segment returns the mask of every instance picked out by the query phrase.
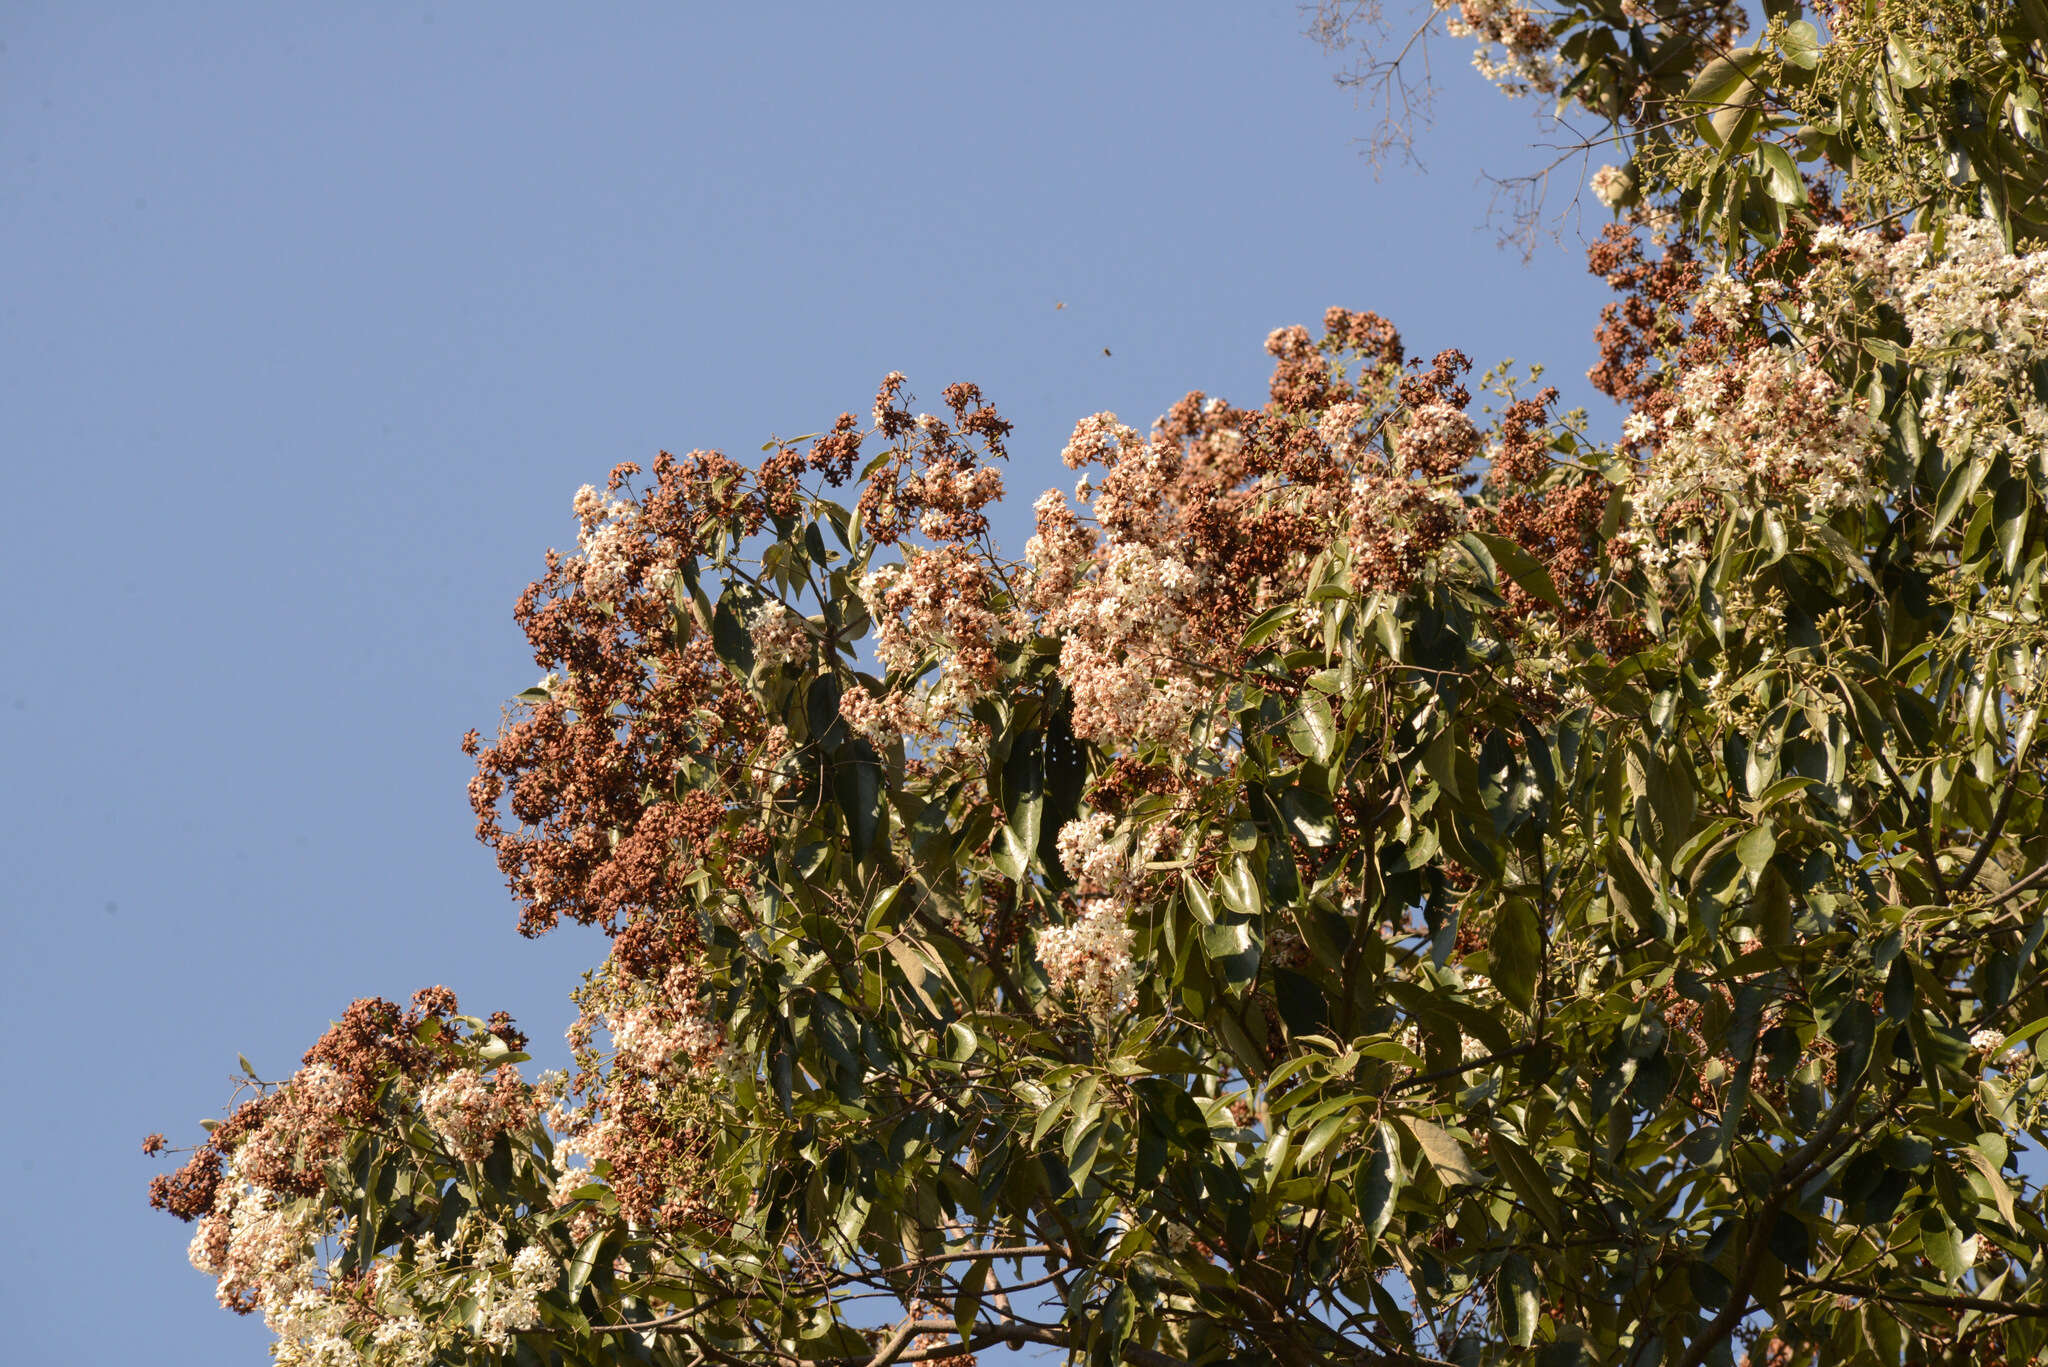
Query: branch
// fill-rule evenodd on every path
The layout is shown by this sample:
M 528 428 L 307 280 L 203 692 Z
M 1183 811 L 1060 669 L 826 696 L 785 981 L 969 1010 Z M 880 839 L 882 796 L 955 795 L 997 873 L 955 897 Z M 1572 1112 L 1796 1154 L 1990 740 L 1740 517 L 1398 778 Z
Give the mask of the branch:
M 1949 902 L 1949 892 L 1939 869 L 1937 855 L 1932 838 L 1931 812 L 1915 823 L 1914 835 L 1927 868 L 1929 879 L 1935 891 L 1944 903 Z M 1908 789 L 1898 773 L 1884 753 L 1881 744 L 1871 744 L 1871 753 L 1891 783 L 1906 801 L 1909 811 L 1927 812 L 1916 791 Z
M 799 1289 L 816 1290 L 853 1281 L 867 1281 L 948 1263 L 1030 1257 L 1049 1257 L 1062 1251 L 1046 1244 L 955 1250 L 913 1259 L 894 1266 L 861 1273 L 843 1273 L 802 1285 Z
M 1867 1286 L 1823 1278 L 1810 1278 L 1788 1269 L 1789 1278 L 1803 1287 L 1886 1302 L 1963 1310 L 1977 1310 L 2017 1317 L 2048 1318 L 2048 1306 L 1996 1300 L 1973 1296 L 1889 1291 L 1873 1285 Z
M 1390 1095 L 1434 1082 L 1451 1078 L 1529 1053 L 1541 1047 L 1543 1042 L 1539 1039 L 1515 1046 L 1510 1049 L 1429 1073 L 1409 1077 L 1389 1089 Z
M 955 1334 L 956 1323 L 949 1319 L 911 1319 L 899 1324 L 877 1355 L 863 1364 L 854 1359 L 820 1360 L 820 1367 L 880 1367 L 945 1359 L 999 1345 L 1043 1344 L 1063 1348 L 1072 1347 L 1070 1337 L 1064 1330 L 1022 1325 L 998 1325 L 982 1328 L 967 1340 L 908 1352 L 902 1351 L 912 1338 L 922 1334 Z M 1188 1363 L 1171 1355 L 1133 1344 L 1125 1344 L 1121 1351 L 1122 1359 L 1136 1367 L 1191 1367 Z
M 1815 1165 L 1854 1110 L 1867 1078 L 1867 1071 L 1846 1088 L 1809 1142 L 1777 1171 L 1772 1191 L 1757 1215 L 1728 1302 L 1691 1346 L 1678 1367 L 1700 1367 L 1718 1344 L 1736 1328 L 1748 1312 L 1752 1289 L 1764 1265 L 1775 1217 L 1800 1182 Z
M 1986 910 L 2000 905 L 2033 886 L 2048 879 L 2048 864 L 2044 864 L 2010 885 L 1984 905 Z
M 1958 891 L 1967 890 L 1985 864 L 2007 821 L 2017 793 L 2022 775 L 2015 772 L 2009 780 L 1992 820 L 1974 856 L 1956 877 L 1954 885 Z
M 852 1281 L 891 1275 L 949 1263 L 1052 1255 L 1060 1251 L 1051 1245 L 1031 1245 L 957 1250 L 914 1259 L 898 1265 L 859 1275 L 844 1274 L 797 1286 L 794 1291 L 821 1290 Z M 589 1332 L 598 1333 L 690 1332 L 685 1326 L 688 1312 L 676 1312 L 671 1314 L 634 1322 L 592 1325 Z

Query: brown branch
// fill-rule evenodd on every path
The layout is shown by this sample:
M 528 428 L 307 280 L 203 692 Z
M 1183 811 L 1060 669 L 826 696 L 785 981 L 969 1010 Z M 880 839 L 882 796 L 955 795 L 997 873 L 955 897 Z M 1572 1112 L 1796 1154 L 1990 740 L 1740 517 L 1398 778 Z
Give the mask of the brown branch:
M 999 1345 L 1017 1346 L 1033 1343 L 1065 1348 L 1072 1346 L 1069 1334 L 1065 1330 L 1021 1324 L 985 1326 L 965 1341 L 905 1352 L 901 1349 L 919 1334 L 953 1334 L 958 1328 L 953 1320 L 932 1318 L 907 1320 L 897 1326 L 889 1341 L 864 1367 L 883 1367 L 949 1358 Z M 1168 1354 L 1133 1344 L 1123 1345 L 1121 1358 L 1135 1367 L 1191 1367 L 1187 1363 Z M 819 1359 L 819 1367 L 863 1367 L 857 1359 Z
M 797 1292 L 821 1290 L 851 1282 L 955 1262 L 991 1260 L 1052 1255 L 1060 1251 L 1049 1245 L 1019 1246 L 958 1250 L 915 1259 L 870 1273 L 844 1274 L 790 1287 Z M 592 1325 L 589 1332 L 597 1333 L 689 1331 L 683 1326 L 688 1312 L 675 1313 L 638 1322 Z
M 1964 1295 L 1943 1295 L 1920 1292 L 1894 1292 L 1872 1285 L 1861 1285 L 1825 1278 L 1810 1278 L 1788 1269 L 1789 1278 L 1803 1287 L 1885 1302 L 1964 1310 L 1976 1310 L 2017 1317 L 2048 1318 L 2048 1306 L 1996 1300 Z
M 1921 820 L 1915 823 L 1914 835 L 1927 868 L 1929 879 L 1935 891 L 1945 904 L 1949 899 L 1949 892 L 1939 869 L 1936 849 L 1933 844 L 1931 814 L 1915 792 L 1907 788 L 1899 774 L 1884 753 L 1881 744 L 1870 745 L 1870 752 L 1890 782 L 1906 800 L 1909 809 L 1925 813 Z
M 2009 780 L 1993 817 L 1979 846 L 1971 860 L 1956 877 L 1954 885 L 1959 892 L 1968 889 L 1988 859 L 2009 817 L 2023 775 L 2015 772 Z
M 894 1266 L 856 1274 L 845 1273 L 799 1286 L 799 1290 L 818 1290 L 856 1280 L 869 1280 L 954 1262 L 996 1260 L 1008 1258 L 1049 1257 L 1062 1251 L 1051 1245 L 1033 1245 L 956 1250 L 913 1259 Z
M 1543 1042 L 1539 1039 L 1515 1046 L 1510 1049 L 1429 1073 L 1416 1075 L 1399 1082 L 1389 1089 L 1390 1095 L 1434 1082 L 1456 1077 L 1473 1070 L 1489 1066 L 1532 1052 L 1541 1047 Z
M 2048 879 L 2048 864 L 2044 864 L 2025 876 L 2014 882 L 1985 904 L 1985 909 L 1996 907 L 2015 897 L 2020 893 Z
M 1693 1342 L 1678 1367 L 1700 1367 L 1718 1344 L 1734 1331 L 1748 1312 L 1753 1287 L 1763 1269 L 1776 1216 L 1807 1173 L 1818 1163 L 1852 1113 L 1868 1076 L 1867 1072 L 1848 1085 L 1807 1144 L 1777 1171 L 1770 1194 L 1754 1218 L 1754 1225 L 1726 1305 Z

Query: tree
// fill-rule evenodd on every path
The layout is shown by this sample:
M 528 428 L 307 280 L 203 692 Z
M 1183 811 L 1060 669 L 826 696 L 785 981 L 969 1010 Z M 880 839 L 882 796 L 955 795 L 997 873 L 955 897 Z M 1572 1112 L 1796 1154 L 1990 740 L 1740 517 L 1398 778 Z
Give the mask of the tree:
M 2048 1349 L 2048 1199 L 2020 1162 L 2045 1137 L 2037 1040 L 2048 1023 L 2043 584 L 2048 554 L 2048 266 L 2039 106 L 2048 12 L 1930 0 L 1772 16 L 1758 44 L 1729 51 L 1724 20 L 1665 2 L 1534 12 L 1466 0 L 1454 21 L 1598 115 L 1628 163 L 1594 182 L 1622 219 L 1592 251 L 1614 288 L 1594 381 L 1628 410 L 1614 447 L 1505 372 L 1476 421 L 1464 355 L 1412 360 L 1388 321 L 1344 310 L 1271 336 L 1271 400 L 1255 409 L 1192 393 L 1144 435 L 1104 413 L 1081 420 L 1064 454 L 1081 488 L 1042 496 L 1022 561 L 989 542 L 1007 425 L 971 384 L 917 415 L 892 373 L 872 407 L 745 467 L 714 452 L 621 467 L 575 500 L 581 542 L 519 600 L 543 678 L 491 743 L 471 734 L 479 824 L 536 935 L 566 918 L 606 930 L 610 953 L 580 988 L 575 1076 L 520 1077 L 524 1040 L 507 1017 L 464 1017 L 447 991 L 354 1003 L 293 1076 L 250 1095 L 151 1199 L 197 1225 L 191 1253 L 230 1307 L 267 1316 L 283 1363 L 912 1363 L 1041 1343 L 1105 1364 L 1322 1363 L 2023 1363 Z

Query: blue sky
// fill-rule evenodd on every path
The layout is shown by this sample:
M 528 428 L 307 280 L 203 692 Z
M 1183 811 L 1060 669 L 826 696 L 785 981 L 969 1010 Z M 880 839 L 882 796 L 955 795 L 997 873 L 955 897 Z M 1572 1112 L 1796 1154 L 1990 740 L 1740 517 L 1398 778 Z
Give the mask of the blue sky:
M 11 590 L 0 603 L 10 663 L 0 684 L 0 803 L 6 930 L 0 997 L 19 1118 L 0 1135 L 0 1313 L 19 1364 L 261 1363 L 265 1334 L 215 1309 L 176 1223 L 144 1208 L 147 1131 L 186 1143 L 226 1098 L 237 1051 L 277 1076 L 352 997 L 446 983 L 474 1010 L 509 1009 L 557 1056 L 573 977 L 602 952 L 587 933 L 524 942 L 488 853 L 472 840 L 458 739 L 534 678 L 509 611 L 547 546 L 573 540 L 569 495 L 619 460 L 708 446 L 739 452 L 866 407 L 883 372 L 900 368 L 929 403 L 950 380 L 973 378 L 1016 425 L 1007 539 L 1020 547 L 1031 494 L 1068 478 L 1055 456 L 1074 418 L 1107 407 L 1140 426 L 1192 387 L 1254 403 L 1263 394 L 1265 333 L 1339 304 L 1392 316 L 1415 348 L 1542 361 L 1580 398 L 1601 287 L 1584 273 L 1578 234 L 1598 231 L 1597 205 L 1533 260 L 1496 249 L 1478 170 L 1528 170 L 1539 129 L 1443 49 L 1441 121 L 1420 145 L 1432 171 L 1374 177 L 1354 147 L 1372 119 L 1335 85 L 1293 2 L 977 5 L 51 5 L 17 0 L 0 19 L 0 386 Z

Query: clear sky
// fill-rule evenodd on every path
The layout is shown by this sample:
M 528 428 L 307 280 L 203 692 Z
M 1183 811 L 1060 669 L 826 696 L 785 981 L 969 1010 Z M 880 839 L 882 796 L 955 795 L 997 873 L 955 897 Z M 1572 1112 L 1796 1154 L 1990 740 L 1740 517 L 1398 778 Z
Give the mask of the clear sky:
M 0 700 L 1 1009 L 17 1115 L 0 1134 L 0 1359 L 26 1364 L 260 1364 L 263 1330 L 222 1313 L 183 1256 L 188 1230 L 144 1205 L 146 1132 L 187 1144 L 226 1099 L 237 1050 L 277 1077 L 352 997 L 447 983 L 472 1010 L 510 1009 L 556 1058 L 575 974 L 602 954 L 589 932 L 524 942 L 489 854 L 472 840 L 459 738 L 537 674 L 508 614 L 547 546 L 573 541 L 569 495 L 619 460 L 708 446 L 743 452 L 867 407 L 882 373 L 901 368 L 929 404 L 952 379 L 974 379 L 1016 425 L 1008 539 L 1019 547 L 1031 495 L 1070 478 L 1055 456 L 1073 419 L 1107 407 L 1140 427 L 1191 387 L 1259 402 L 1267 331 L 1339 304 L 1387 313 L 1416 348 L 1544 361 L 1580 397 L 1601 287 L 1584 273 L 1578 234 L 1597 232 L 1597 205 L 1530 264 L 1496 248 L 1478 170 L 1528 170 L 1539 129 L 1443 48 L 1443 118 L 1421 144 L 1431 170 L 1374 177 L 1354 146 L 1369 127 L 1287 0 L 1007 4 L 129 4 L 13 2 L 0 11 L 0 511 L 9 563 Z

